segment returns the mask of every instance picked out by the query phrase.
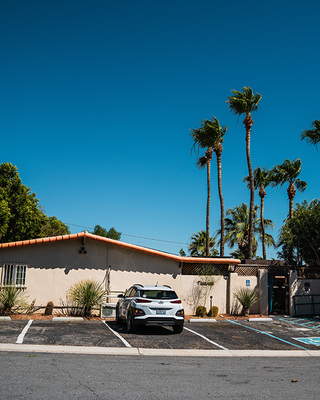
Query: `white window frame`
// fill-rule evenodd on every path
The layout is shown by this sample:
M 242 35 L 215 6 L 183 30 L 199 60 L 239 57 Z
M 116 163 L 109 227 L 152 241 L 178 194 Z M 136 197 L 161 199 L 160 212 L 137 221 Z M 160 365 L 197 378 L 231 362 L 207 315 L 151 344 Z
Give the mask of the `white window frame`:
M 25 288 L 26 286 L 26 280 L 27 264 L 23 263 L 4 263 L 2 266 L 1 282 L 1 286 L 4 287 L 16 287 Z

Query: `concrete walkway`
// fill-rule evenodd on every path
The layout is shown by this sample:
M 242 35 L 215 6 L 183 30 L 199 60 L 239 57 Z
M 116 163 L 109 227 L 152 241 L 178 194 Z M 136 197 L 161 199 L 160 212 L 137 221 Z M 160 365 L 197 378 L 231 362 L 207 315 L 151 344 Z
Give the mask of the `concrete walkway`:
M 124 348 L 76 346 L 35 345 L 19 344 L 0 344 L 0 351 L 7 352 L 49 353 L 70 354 L 112 355 L 129 356 L 127 355 L 140 356 L 163 356 L 186 357 L 320 357 L 320 350 L 206 350 L 184 349 L 159 349 L 137 348 Z

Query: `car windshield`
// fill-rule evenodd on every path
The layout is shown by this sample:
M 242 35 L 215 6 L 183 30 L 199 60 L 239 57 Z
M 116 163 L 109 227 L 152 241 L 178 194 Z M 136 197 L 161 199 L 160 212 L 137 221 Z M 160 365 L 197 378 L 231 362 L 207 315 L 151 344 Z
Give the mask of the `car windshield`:
M 157 299 L 164 299 L 162 300 L 171 299 L 177 299 L 178 297 L 176 293 L 174 291 L 170 290 L 143 290 L 140 291 L 140 295 L 142 298 Z

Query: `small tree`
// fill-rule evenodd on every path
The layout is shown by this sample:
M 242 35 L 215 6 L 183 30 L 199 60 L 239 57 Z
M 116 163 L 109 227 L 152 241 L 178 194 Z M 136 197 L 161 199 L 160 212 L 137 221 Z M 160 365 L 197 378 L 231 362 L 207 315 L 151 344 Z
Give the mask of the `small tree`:
M 120 240 L 121 236 L 121 232 L 119 232 L 113 227 L 112 227 L 107 231 L 106 229 L 99 225 L 96 225 L 92 234 L 108 238 L 116 240 Z
M 21 295 L 22 293 L 21 289 L 14 287 L 9 286 L 11 287 L 4 287 L 0 289 L 0 315 L 7 315 L 11 312 L 13 307 L 20 304 L 20 301 L 22 301 Z
M 234 295 L 243 307 L 242 312 L 241 314 L 245 316 L 249 316 L 250 310 L 250 309 L 254 304 L 258 302 L 259 298 L 259 292 L 257 289 L 243 288 L 239 288 L 234 294 Z
M 280 256 L 290 263 L 295 263 L 301 258 L 308 264 L 314 266 L 320 266 L 320 199 L 315 199 L 309 203 L 306 201 L 296 205 L 296 209 L 293 213 L 292 219 L 287 219 L 280 233 L 279 246 L 282 246 L 282 250 L 279 254 Z
M 92 308 L 101 304 L 105 295 L 106 295 L 107 291 L 103 288 L 101 283 L 100 285 L 97 281 L 89 280 L 82 280 L 74 285 L 70 288 L 67 294 L 67 299 L 72 301 L 78 305 L 78 306 L 83 307 L 83 316 L 87 317 L 91 315 Z

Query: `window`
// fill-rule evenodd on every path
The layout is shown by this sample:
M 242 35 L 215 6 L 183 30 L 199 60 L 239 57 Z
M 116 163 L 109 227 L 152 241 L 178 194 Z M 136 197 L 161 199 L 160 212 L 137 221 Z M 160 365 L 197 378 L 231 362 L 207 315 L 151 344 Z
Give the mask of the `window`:
M 12 286 L 23 287 L 25 286 L 26 274 L 27 265 L 18 264 L 14 264 L 8 263 L 9 264 L 4 264 L 2 268 L 2 281 L 1 279 L 2 286 Z

